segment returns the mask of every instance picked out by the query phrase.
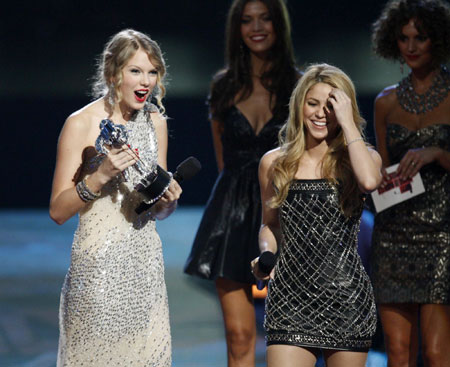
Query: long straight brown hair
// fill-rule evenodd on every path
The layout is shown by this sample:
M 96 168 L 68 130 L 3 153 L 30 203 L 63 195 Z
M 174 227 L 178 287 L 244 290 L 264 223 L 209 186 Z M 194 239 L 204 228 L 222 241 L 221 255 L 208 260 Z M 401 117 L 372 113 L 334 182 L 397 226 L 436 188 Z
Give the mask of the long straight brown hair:
M 239 101 L 244 100 L 251 94 L 253 88 L 250 58 L 250 51 L 242 40 L 241 31 L 242 14 L 246 4 L 253 1 L 260 1 L 266 5 L 270 15 L 276 36 L 275 43 L 268 53 L 267 64 L 271 66 L 261 77 L 262 84 L 270 92 L 271 100 L 275 97 L 275 103 L 272 111 L 274 115 L 278 116 L 286 111 L 290 95 L 300 74 L 296 67 L 291 36 L 291 28 L 288 11 L 284 0 L 234 0 L 229 10 L 227 19 L 226 34 L 225 67 L 215 75 L 211 88 L 210 101 L 212 118 L 222 121 L 227 109 L 235 103 L 235 98 L 239 93 Z

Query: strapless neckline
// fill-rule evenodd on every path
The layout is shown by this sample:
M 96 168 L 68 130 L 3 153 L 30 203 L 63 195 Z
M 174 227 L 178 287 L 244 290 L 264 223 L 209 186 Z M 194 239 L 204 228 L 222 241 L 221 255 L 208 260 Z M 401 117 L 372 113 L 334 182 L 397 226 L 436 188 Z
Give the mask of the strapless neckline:
M 405 126 L 398 123 L 392 122 L 390 122 L 386 125 L 393 127 L 399 127 L 403 129 L 408 131 L 410 133 L 416 133 L 423 130 L 432 128 L 436 128 L 442 126 L 446 126 L 449 128 L 450 128 L 450 124 L 440 123 L 431 124 L 420 128 L 416 130 L 412 130 Z

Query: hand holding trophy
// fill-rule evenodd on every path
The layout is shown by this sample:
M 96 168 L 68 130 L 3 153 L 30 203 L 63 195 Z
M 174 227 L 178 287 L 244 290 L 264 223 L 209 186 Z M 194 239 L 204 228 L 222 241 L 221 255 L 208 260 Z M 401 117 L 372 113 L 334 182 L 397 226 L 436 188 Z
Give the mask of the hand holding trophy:
M 95 146 L 97 152 L 103 154 L 108 154 L 108 146 L 121 146 L 125 145 L 138 160 L 132 167 L 138 172 L 140 178 L 140 182 L 133 187 L 143 196 L 143 201 L 136 209 L 136 213 L 139 214 L 148 209 L 162 197 L 168 188 L 172 177 L 179 183 L 192 177 L 201 169 L 201 164 L 195 157 L 189 157 L 178 166 L 176 171 L 173 175 L 165 170 L 157 164 L 153 167 L 149 167 L 140 159 L 138 155 L 128 143 L 128 135 L 125 126 L 113 123 L 110 119 L 103 119 L 100 124 L 100 134 L 96 141 Z M 125 179 L 128 179 L 128 173 L 126 169 L 124 172 Z

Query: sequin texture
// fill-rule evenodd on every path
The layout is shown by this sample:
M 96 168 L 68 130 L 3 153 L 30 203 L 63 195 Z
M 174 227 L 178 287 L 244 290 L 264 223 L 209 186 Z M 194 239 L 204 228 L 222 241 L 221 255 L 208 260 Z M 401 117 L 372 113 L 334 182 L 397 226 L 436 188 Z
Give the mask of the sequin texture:
M 79 221 L 72 246 L 71 263 L 62 288 L 60 308 L 60 335 L 58 355 L 58 366 L 171 366 L 171 343 L 168 307 L 161 242 L 156 230 L 154 220 L 149 213 L 135 214 L 134 210 L 142 198 L 133 188 L 141 176 L 130 167 L 127 182 L 120 175 L 102 188 L 101 197 L 85 206 L 79 215 Z M 149 167 L 157 164 L 157 143 L 153 125 L 147 113 L 140 111 L 126 125 L 129 137 L 128 141 L 133 148 L 138 148 L 140 157 Z M 84 173 L 94 170 L 102 158 L 97 156 L 84 167 Z
M 450 173 L 435 162 L 422 167 L 420 171 L 426 192 L 376 214 L 373 234 L 371 263 L 373 283 L 377 302 L 386 303 L 450 304 Z M 390 162 L 399 162 L 409 149 L 435 146 L 450 151 L 450 125 L 438 124 L 427 126 L 416 131 L 412 131 L 401 125 L 390 123 L 387 127 L 387 143 Z
M 267 344 L 287 344 L 326 349 L 349 350 L 360 350 L 370 347 L 376 324 L 376 313 L 372 287 L 357 252 L 357 237 L 360 221 L 360 214 L 349 218 L 344 216 L 340 210 L 338 189 L 326 180 L 297 180 L 291 184 L 288 195 L 279 212 L 282 235 L 279 258 L 275 267 L 275 277 L 269 283 L 269 290 L 266 302 L 266 315 L 264 325 L 267 332 Z
M 422 114 L 431 111 L 441 103 L 447 96 L 450 91 L 450 73 L 445 66 L 441 66 L 441 67 L 433 81 L 433 83 L 426 93 L 422 94 L 417 94 L 414 89 L 412 81 L 412 75 L 411 73 L 406 77 L 400 81 L 396 89 L 397 98 L 400 105 L 405 111 L 416 114 Z

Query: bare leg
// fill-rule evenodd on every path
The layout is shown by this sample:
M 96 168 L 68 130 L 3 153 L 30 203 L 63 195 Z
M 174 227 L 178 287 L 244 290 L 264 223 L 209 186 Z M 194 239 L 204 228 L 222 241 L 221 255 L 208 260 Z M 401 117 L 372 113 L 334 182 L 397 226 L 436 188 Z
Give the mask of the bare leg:
M 254 367 L 255 363 L 256 325 L 255 318 L 255 314 L 251 290 L 251 285 L 237 282 L 222 278 L 216 279 L 216 287 L 222 309 L 224 321 L 227 345 L 228 367 Z
M 417 365 L 418 343 L 418 314 L 419 306 L 416 304 L 380 304 L 379 309 L 385 340 L 386 349 L 388 357 L 388 367 L 414 367 Z
M 429 304 L 420 306 L 420 314 L 423 355 L 425 366 L 430 367 L 439 367 L 450 366 L 450 305 Z
M 348 366 L 357 367 L 364 367 L 367 359 L 368 352 L 347 351 L 324 350 L 324 356 L 326 363 L 326 367 L 350 367 Z
M 314 367 L 317 360 L 318 351 L 314 349 L 309 349 L 296 346 L 288 345 L 277 344 L 275 345 L 271 345 L 267 347 L 267 367 Z

